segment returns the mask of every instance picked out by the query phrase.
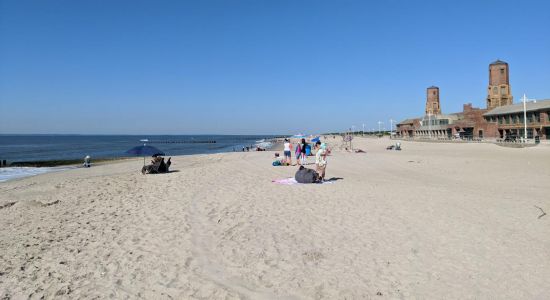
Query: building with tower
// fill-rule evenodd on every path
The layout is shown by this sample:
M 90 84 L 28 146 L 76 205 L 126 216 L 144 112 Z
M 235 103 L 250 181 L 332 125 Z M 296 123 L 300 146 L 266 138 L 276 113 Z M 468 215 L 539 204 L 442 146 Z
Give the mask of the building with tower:
M 496 129 L 483 118 L 483 114 L 488 111 L 485 109 L 475 108 L 470 104 L 464 104 L 462 112 L 446 114 L 442 113 L 440 102 L 440 91 L 439 87 L 432 86 L 427 88 L 425 114 L 423 117 L 407 119 L 397 124 L 397 135 L 406 138 L 448 139 L 462 138 L 463 139 L 482 139 L 493 135 Z
M 469 140 L 496 139 L 514 140 L 518 138 L 533 138 L 550 139 L 550 100 L 542 100 L 526 102 L 524 114 L 523 103 L 514 104 L 510 84 L 510 70 L 507 62 L 497 60 L 489 65 L 489 84 L 487 89 L 486 108 L 475 108 L 470 103 L 464 104 L 462 112 L 446 114 L 441 111 L 439 88 L 432 86 L 427 89 L 425 115 L 421 117 L 407 119 L 397 124 L 396 135 L 405 138 L 448 139 L 465 139 Z
M 428 115 L 437 115 L 441 114 L 440 103 L 439 92 L 439 88 L 435 86 L 430 86 L 432 87 L 427 88 L 427 97 L 426 101 L 425 114 Z
M 403 138 L 451 139 L 479 140 L 484 139 L 496 139 L 515 140 L 521 138 L 537 138 L 550 140 L 550 100 L 542 100 L 526 102 L 525 107 L 525 113 L 523 103 L 514 104 L 509 79 L 509 64 L 503 61 L 497 60 L 489 65 L 489 82 L 486 100 L 487 108 L 475 108 L 470 103 L 464 104 L 462 112 L 443 114 L 440 105 L 440 91 L 438 87 L 432 86 L 427 89 L 425 116 L 407 119 L 397 124 L 396 135 Z
M 511 94 L 511 89 L 509 81 L 509 64 L 503 61 L 497 60 L 489 65 L 489 82 L 487 98 L 487 109 L 492 109 L 494 108 L 513 104 L 513 98 Z

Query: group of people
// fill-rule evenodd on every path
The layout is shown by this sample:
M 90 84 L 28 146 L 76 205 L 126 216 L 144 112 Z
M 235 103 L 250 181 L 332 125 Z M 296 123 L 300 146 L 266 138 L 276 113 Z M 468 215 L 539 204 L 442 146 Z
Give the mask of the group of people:
M 326 172 L 327 156 L 329 152 L 325 143 L 321 143 L 320 141 L 317 141 L 314 146 L 314 150 L 316 151 L 315 157 L 315 161 L 316 171 L 318 174 L 320 180 L 324 180 Z M 272 165 L 292 165 L 292 156 L 293 146 L 289 139 L 284 139 L 284 146 L 283 151 L 284 157 L 281 161 L 277 152 L 275 155 L 275 161 Z M 303 166 L 307 164 L 307 160 L 308 148 L 310 148 L 309 144 L 307 143 L 305 139 L 302 139 L 300 143 L 296 144 L 294 150 L 296 157 L 296 164 Z
M 164 157 L 163 157 L 159 155 L 155 155 L 152 157 L 151 164 L 149 165 L 144 165 L 141 171 L 143 175 L 144 174 L 153 174 L 164 173 L 168 173 L 171 165 L 171 156 L 165 163 Z
M 305 165 L 307 162 L 307 153 L 308 153 L 307 149 L 311 147 L 309 145 L 304 138 L 302 138 L 300 143 L 296 144 L 294 151 L 296 156 L 296 161 L 298 165 Z M 293 145 L 291 144 L 289 139 L 285 139 L 284 143 L 284 147 L 283 151 L 284 155 L 284 160 L 290 165 L 292 165 L 292 155 Z
M 255 148 L 251 146 L 245 146 L 247 147 L 242 147 L 242 152 L 249 152 L 252 148 L 253 152 L 254 150 L 257 151 L 266 151 L 266 149 L 261 147 L 257 146 Z M 233 150 L 234 153 L 236 151 L 234 147 Z

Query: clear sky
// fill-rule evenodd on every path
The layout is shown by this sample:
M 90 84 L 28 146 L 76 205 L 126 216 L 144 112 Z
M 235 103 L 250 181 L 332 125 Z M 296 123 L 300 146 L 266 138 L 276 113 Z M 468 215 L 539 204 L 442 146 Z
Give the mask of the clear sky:
M 509 63 L 512 90 L 516 103 L 525 91 L 531 98 L 550 99 L 550 1 L 395 1 L 294 1 L 229 0 L 223 1 L 126 1 L 0 0 L 0 133 L 165 134 L 276 134 L 339 131 L 351 127 L 377 128 L 379 119 L 389 128 L 389 118 L 398 120 L 423 114 L 427 86 L 440 86 L 443 113 L 462 111 L 462 103 L 470 102 L 484 109 L 488 77 L 488 64 L 498 58 Z

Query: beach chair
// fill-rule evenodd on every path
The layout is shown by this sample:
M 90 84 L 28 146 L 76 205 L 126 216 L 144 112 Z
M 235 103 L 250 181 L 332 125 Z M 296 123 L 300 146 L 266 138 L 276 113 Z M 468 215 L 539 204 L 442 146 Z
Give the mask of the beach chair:
M 162 160 L 154 164 L 143 166 L 142 170 L 142 174 L 158 174 L 162 164 L 164 164 L 164 161 Z
M 171 164 L 171 157 L 167 160 L 166 164 L 164 161 L 164 157 L 161 161 L 161 163 L 158 169 L 158 173 L 169 173 L 169 168 Z
M 157 163 L 145 166 L 142 169 L 142 173 L 145 174 L 152 174 L 169 173 L 169 169 L 171 165 L 171 157 L 167 160 L 166 164 L 163 157 L 158 163 L 157 161 Z
M 169 169 L 171 165 L 171 157 L 169 157 L 166 163 L 166 167 L 165 172 L 168 173 L 169 173 Z

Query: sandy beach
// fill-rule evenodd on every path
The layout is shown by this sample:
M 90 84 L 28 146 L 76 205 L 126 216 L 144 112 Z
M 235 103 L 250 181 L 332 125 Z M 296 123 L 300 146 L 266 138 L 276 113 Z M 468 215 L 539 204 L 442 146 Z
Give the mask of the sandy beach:
M 550 290 L 550 145 L 516 149 L 489 144 L 463 144 L 402 142 L 402 151 L 385 151 L 391 140 L 356 138 L 354 146 L 368 153 L 351 153 L 335 149 L 328 160 L 327 177 L 336 179 L 330 184 L 278 185 L 271 180 L 293 177 L 296 167 L 271 167 L 273 152 L 247 152 L 172 157 L 172 174 L 146 175 L 139 173 L 143 160 L 138 159 L 42 175 L 0 183 L 0 299 L 62 298 L 224 299 L 549 299 Z M 339 142 L 328 139 L 336 149 Z

